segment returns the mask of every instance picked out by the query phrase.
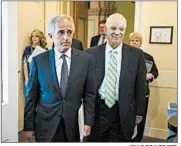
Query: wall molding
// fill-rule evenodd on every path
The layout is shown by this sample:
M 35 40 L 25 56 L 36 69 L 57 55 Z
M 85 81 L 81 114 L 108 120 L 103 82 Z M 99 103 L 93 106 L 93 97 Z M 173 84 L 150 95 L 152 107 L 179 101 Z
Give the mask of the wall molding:
M 144 135 L 147 136 L 161 139 L 167 139 L 168 135 L 168 130 L 161 129 L 150 127 L 145 127 Z

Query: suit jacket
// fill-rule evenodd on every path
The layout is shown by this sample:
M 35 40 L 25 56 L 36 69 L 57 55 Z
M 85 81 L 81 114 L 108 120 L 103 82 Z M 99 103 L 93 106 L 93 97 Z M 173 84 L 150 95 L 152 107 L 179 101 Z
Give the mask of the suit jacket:
M 90 47 L 97 46 L 101 35 L 95 35 L 97 36 L 93 36 L 91 39 Z
M 59 87 L 56 73 L 54 57 L 54 48 L 48 51 L 37 56 L 32 59 L 31 65 L 29 81 L 26 88 L 26 99 L 24 121 L 24 131 L 35 131 L 35 135 L 36 141 L 51 141 L 51 140 L 55 133 L 61 117 L 63 117 L 65 122 L 65 127 L 68 141 L 79 141 L 80 139 L 79 135 L 78 118 L 78 111 L 81 105 L 83 98 L 84 108 L 84 116 L 85 124 L 92 126 L 94 122 L 95 93 L 95 81 L 94 64 L 91 55 L 85 52 L 76 49 L 72 49 L 71 54 L 71 64 L 67 87 L 66 90 L 65 97 L 63 97 Z M 35 111 L 38 104 L 37 112 Z
M 122 52 L 122 61 L 120 77 L 119 82 L 119 107 L 120 121 L 124 134 L 127 138 L 131 138 L 133 134 L 135 123 L 136 115 L 144 116 L 145 107 L 145 103 L 146 97 L 145 99 L 146 85 L 146 68 L 144 55 L 142 50 L 139 50 L 123 43 Z M 98 96 L 98 90 L 100 86 L 103 81 L 105 73 L 105 44 L 100 45 L 89 49 L 88 48 L 87 52 L 93 55 L 95 60 L 96 81 L 97 83 L 97 95 L 96 104 L 99 105 L 100 96 Z M 101 111 L 101 107 L 96 107 L 96 116 L 100 116 L 99 115 Z M 104 122 L 105 121 L 100 121 L 100 124 Z
M 78 49 L 83 51 L 83 46 L 81 41 L 79 40 L 74 39 L 73 38 L 71 47 L 74 48 Z
M 158 75 L 158 70 L 154 60 L 152 56 L 149 54 L 145 52 L 144 51 L 145 60 L 152 61 L 153 63 L 153 65 L 150 72 L 148 73 L 151 73 L 154 77 L 155 80 L 157 78 L 159 74 Z M 149 80 L 147 80 L 147 86 L 146 95 L 149 96 L 150 95 L 149 84 L 149 83 L 153 81 L 153 79 Z
M 83 46 L 81 41 L 74 39 L 72 39 L 72 43 L 71 48 L 73 48 L 78 49 L 83 51 Z M 52 48 L 54 48 L 54 42 L 52 45 Z

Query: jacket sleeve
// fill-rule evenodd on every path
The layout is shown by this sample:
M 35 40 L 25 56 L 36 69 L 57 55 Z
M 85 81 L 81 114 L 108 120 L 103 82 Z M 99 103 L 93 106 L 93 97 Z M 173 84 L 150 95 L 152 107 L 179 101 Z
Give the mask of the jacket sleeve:
M 95 75 L 94 62 L 93 58 L 91 58 L 88 68 L 87 76 L 85 85 L 84 90 L 84 97 L 83 101 L 84 105 L 84 119 L 85 123 L 83 124 L 91 126 L 94 124 L 95 108 L 96 91 L 96 84 Z
M 146 97 L 145 99 L 146 93 L 146 69 L 145 58 L 143 53 L 142 51 L 139 59 L 138 69 L 136 79 L 136 86 L 135 84 L 136 91 L 135 89 L 136 93 L 136 115 L 141 116 L 143 116 L 145 111 Z
M 30 67 L 30 73 L 28 82 L 26 87 L 25 100 L 24 118 L 24 131 L 34 131 L 34 127 L 35 117 L 36 110 L 37 100 L 39 96 L 39 85 L 38 80 L 37 69 L 36 64 L 34 59 L 33 57 Z
M 155 62 L 152 56 L 151 55 L 151 60 L 153 63 L 153 65 L 150 72 L 154 77 L 155 80 L 158 76 L 159 75 L 157 67 Z M 152 82 L 154 80 L 149 81 Z

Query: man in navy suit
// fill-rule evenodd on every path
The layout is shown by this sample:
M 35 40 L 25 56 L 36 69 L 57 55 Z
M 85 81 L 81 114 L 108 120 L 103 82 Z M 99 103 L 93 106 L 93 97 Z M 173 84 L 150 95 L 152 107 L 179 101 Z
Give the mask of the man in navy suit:
M 30 74 L 28 83 L 26 87 L 26 92 L 24 120 L 24 126 L 25 136 L 30 142 L 35 134 L 35 140 L 38 142 L 76 142 L 80 141 L 78 121 L 78 111 L 80 107 L 83 99 L 84 111 L 84 137 L 90 135 L 91 127 L 94 123 L 95 95 L 95 75 L 94 64 L 93 59 L 90 54 L 71 47 L 73 34 L 75 30 L 74 23 L 72 17 L 64 15 L 53 17 L 48 26 L 51 27 L 52 39 L 55 45 L 54 49 L 48 51 L 39 55 L 35 56 L 32 60 L 30 68 Z
M 106 42 L 106 40 L 105 29 L 104 31 L 105 27 L 106 20 L 101 20 L 99 23 L 99 35 L 93 36 L 91 39 L 90 47 L 91 47 L 95 46 L 100 45 Z

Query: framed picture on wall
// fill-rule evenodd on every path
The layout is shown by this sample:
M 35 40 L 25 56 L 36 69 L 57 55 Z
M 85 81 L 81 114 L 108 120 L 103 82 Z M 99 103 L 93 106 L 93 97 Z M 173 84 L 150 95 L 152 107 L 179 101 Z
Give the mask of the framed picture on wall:
M 149 43 L 152 44 L 172 44 L 173 30 L 173 26 L 151 26 L 150 29 L 150 34 Z

